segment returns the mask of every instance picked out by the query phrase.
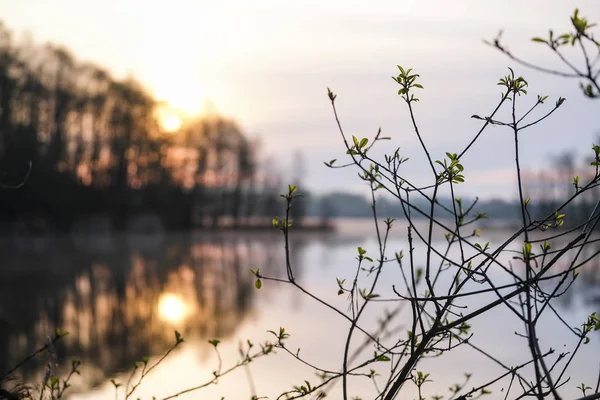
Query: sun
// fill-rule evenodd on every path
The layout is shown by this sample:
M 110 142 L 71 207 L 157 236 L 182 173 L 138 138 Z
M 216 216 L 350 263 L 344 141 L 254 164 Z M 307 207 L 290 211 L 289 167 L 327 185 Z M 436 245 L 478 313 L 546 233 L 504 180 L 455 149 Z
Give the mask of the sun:
M 169 133 L 173 133 L 178 132 L 186 121 L 193 119 L 205 113 L 207 99 L 205 87 L 199 80 L 195 79 L 193 74 L 180 71 L 182 73 L 172 73 L 157 80 L 153 87 L 154 95 L 160 105 L 158 109 L 158 116 L 160 124 L 164 130 Z
M 161 296 L 158 303 L 158 313 L 161 319 L 165 320 L 172 323 L 181 323 L 184 319 L 188 313 L 188 308 L 185 303 L 180 296 L 170 293 L 166 293 Z
M 165 131 L 170 133 L 174 132 L 179 131 L 182 125 L 182 121 L 181 118 L 175 115 L 166 115 L 161 122 L 162 126 Z
M 178 74 L 173 73 L 156 83 L 154 89 L 155 97 L 160 101 L 166 104 L 170 108 L 185 116 L 193 116 L 202 112 L 203 106 L 206 100 L 206 89 L 204 85 L 191 74 L 182 73 Z

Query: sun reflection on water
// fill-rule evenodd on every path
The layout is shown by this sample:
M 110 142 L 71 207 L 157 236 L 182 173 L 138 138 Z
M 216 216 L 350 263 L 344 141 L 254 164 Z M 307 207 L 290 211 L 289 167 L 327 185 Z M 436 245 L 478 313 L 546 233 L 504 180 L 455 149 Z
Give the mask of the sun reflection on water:
M 165 293 L 160 296 L 158 303 L 158 314 L 160 318 L 168 322 L 175 324 L 183 322 L 183 321 L 189 312 L 189 308 L 180 296 L 172 293 Z

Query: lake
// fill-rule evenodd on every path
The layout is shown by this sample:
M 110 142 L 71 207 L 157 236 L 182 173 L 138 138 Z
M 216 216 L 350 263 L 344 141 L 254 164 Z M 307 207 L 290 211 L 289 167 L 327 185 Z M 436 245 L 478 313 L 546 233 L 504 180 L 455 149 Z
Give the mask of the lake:
M 174 329 L 182 334 L 186 341 L 145 378 L 132 398 L 162 398 L 211 379 L 219 361 L 209 340 L 218 338 L 223 370 L 239 361 L 239 346 L 248 340 L 257 343 L 274 338 L 266 330 L 278 331 L 282 325 L 291 336 L 287 341 L 290 349 L 300 349 L 301 357 L 326 369 L 340 370 L 348 322 L 289 284 L 263 280 L 261 290 L 255 289 L 251 267 L 270 277 L 286 278 L 283 236 L 276 232 L 229 232 L 175 233 L 159 236 L 126 236 L 5 238 L 0 241 L 3 263 L 0 279 L 0 370 L 5 371 L 43 344 L 57 327 L 70 333 L 55 346 L 59 372 L 67 373 L 72 359 L 81 359 L 81 376 L 74 376 L 68 399 L 115 399 L 111 378 L 125 385 L 134 362 L 147 356 L 152 365 L 175 341 Z M 339 221 L 337 233 L 291 232 L 291 261 L 296 278 L 304 288 L 345 312 L 350 312 L 346 295 L 338 296 L 336 278 L 353 280 L 358 245 L 375 258 L 379 247 L 371 221 Z M 278 353 L 255 361 L 220 380 L 219 384 L 177 398 L 202 399 L 249 399 L 253 393 L 272 398 L 307 379 L 313 384 L 320 382 L 312 370 L 279 349 Z M 472 343 L 510 366 L 529 360 L 527 341 L 514 333 L 523 331 L 523 325 L 505 306 L 474 319 Z M 464 373 L 473 373 L 469 387 L 479 385 L 503 371 L 473 348 L 464 346 L 440 357 L 425 359 L 417 368 L 432 374 L 425 393 L 448 395 L 448 386 L 464 381 Z M 571 327 L 580 327 L 590 313 L 600 311 L 600 260 L 592 260 L 567 293 L 552 303 Z M 578 396 L 576 386 L 583 382 L 595 387 L 600 361 L 600 332 L 591 332 L 592 341 L 581 349 L 571 364 L 572 379 L 560 391 L 567 396 Z M 360 324 L 373 332 L 385 310 L 398 313 L 390 326 L 398 336 L 409 330 L 410 307 L 398 302 L 372 302 Z M 542 347 L 570 352 L 578 340 L 550 311 L 538 324 Z M 397 263 L 386 263 L 378 292 L 383 300 L 395 298 L 391 285 L 403 286 Z M 50 356 L 46 354 L 20 369 L 28 382 L 41 382 Z M 407 250 L 405 222 L 397 221 L 388 244 L 390 258 L 398 250 Z M 352 395 L 374 398 L 374 386 L 368 379 L 356 379 L 350 387 Z M 496 229 L 482 232 L 481 244 L 490 240 L 492 247 L 510 232 Z M 486 294 L 457 302 L 471 310 L 494 297 Z M 498 268 L 489 272 L 499 284 L 512 282 L 506 273 Z M 341 398 L 341 384 L 330 387 L 329 398 Z M 415 253 L 423 264 L 425 246 L 415 242 Z M 357 333 L 354 347 L 360 346 L 365 337 Z M 373 348 L 368 345 L 363 355 L 373 355 Z M 495 388 L 504 389 L 509 381 L 501 381 Z M 446 246 L 442 235 L 435 246 Z M 407 384 L 407 393 L 415 393 Z

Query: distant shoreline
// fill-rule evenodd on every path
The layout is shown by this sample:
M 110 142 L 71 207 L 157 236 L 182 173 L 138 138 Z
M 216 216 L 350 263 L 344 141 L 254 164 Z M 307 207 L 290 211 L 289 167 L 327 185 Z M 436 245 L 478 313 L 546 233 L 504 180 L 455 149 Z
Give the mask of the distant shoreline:
M 77 220 L 66 230 L 56 228 L 45 218 L 22 219 L 11 222 L 6 221 L 0 222 L 0 237 L 38 237 L 67 235 L 85 237 L 123 235 L 148 236 L 195 233 L 210 233 L 221 232 L 226 233 L 269 232 L 278 233 L 278 229 L 273 226 L 272 219 L 264 217 L 241 218 L 236 222 L 231 218 L 222 218 L 215 224 L 206 223 L 201 225 L 198 220 L 186 226 L 174 226 L 167 228 L 158 215 L 151 213 L 133 216 L 124 230 L 115 229 L 108 215 L 95 215 L 83 216 Z M 290 232 L 317 233 L 333 233 L 367 229 L 373 227 L 373 217 L 340 217 L 322 218 L 310 216 L 304 218 L 298 223 L 293 223 Z M 479 220 L 463 229 L 480 229 L 487 231 L 519 230 L 522 225 L 518 219 L 508 219 L 494 218 Z M 428 223 L 426 218 L 414 218 L 413 223 L 418 226 Z M 400 224 L 406 225 L 406 218 L 396 218 L 396 227 Z M 443 224 L 452 225 L 454 221 L 448 220 L 437 221 Z M 379 218 L 379 222 L 383 227 L 383 218 Z

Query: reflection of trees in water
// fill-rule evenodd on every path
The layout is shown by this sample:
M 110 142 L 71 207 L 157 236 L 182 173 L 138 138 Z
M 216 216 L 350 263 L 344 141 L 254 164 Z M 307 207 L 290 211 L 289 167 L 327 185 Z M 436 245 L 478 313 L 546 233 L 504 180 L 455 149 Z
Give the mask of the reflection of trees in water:
M 164 352 L 174 341 L 173 330 L 177 329 L 187 338 L 225 338 L 233 334 L 241 322 L 251 314 L 254 294 L 250 268 L 259 268 L 270 276 L 283 275 L 283 252 L 280 237 L 269 234 L 245 235 L 220 234 L 195 236 L 183 235 L 170 237 L 159 245 L 145 246 L 145 239 L 127 242 L 124 237 L 115 241 L 110 252 L 88 252 L 76 247 L 67 239 L 52 239 L 44 251 L 32 252 L 5 249 L 0 277 L 0 370 L 5 370 L 44 343 L 46 336 L 51 335 L 56 327 L 69 331 L 70 335 L 56 349 L 61 360 L 79 358 L 87 368 L 88 383 L 96 384 L 114 373 L 129 369 L 134 361 Z M 28 376 L 41 371 L 45 360 L 39 360 L 24 369 L 23 373 Z M 293 243 L 298 251 L 304 240 Z
M 584 266 L 580 272 L 580 286 L 583 298 L 585 302 L 593 306 L 596 311 L 600 313 L 600 255 L 594 256 L 594 254 L 600 251 L 600 243 L 597 242 L 592 244 L 582 252 L 582 259 L 584 260 L 592 257 L 587 265 Z
M 579 301 L 585 305 L 590 306 L 599 313 L 600 311 L 600 255 L 594 256 L 600 249 L 600 243 L 597 242 L 586 245 L 577 258 L 577 264 L 589 259 L 585 264 L 577 270 L 579 276 L 573 284 L 572 289 L 567 291 L 553 301 L 562 308 L 566 310 L 576 307 Z M 559 272 L 570 267 L 570 262 L 577 253 L 578 248 L 570 251 L 563 257 L 564 261 L 558 262 L 552 269 L 555 273 Z M 547 292 L 551 292 L 562 277 L 554 279 L 540 282 L 540 287 Z M 562 293 L 573 277 L 570 275 L 561 288 L 560 292 Z M 564 247 L 566 242 L 561 244 L 556 243 L 552 246 L 557 249 Z

